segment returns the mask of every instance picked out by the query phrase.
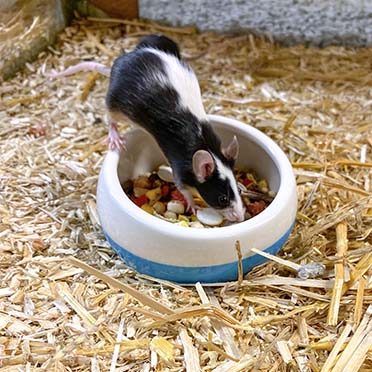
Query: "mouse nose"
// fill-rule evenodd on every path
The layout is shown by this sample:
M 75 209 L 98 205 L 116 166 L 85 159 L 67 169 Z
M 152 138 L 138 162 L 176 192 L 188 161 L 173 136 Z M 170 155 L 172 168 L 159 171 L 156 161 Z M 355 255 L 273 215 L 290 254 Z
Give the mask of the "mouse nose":
M 242 212 L 238 212 L 234 211 L 233 214 L 234 217 L 236 222 L 240 222 L 244 221 L 244 211 Z
M 244 221 L 245 210 L 244 208 L 241 210 L 237 210 L 235 209 L 226 211 L 224 214 L 227 219 L 232 222 L 240 222 Z

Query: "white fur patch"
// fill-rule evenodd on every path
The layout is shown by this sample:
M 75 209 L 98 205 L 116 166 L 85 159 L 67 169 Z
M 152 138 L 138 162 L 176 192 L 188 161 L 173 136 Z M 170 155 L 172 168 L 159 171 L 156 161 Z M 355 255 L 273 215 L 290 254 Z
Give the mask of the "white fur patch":
M 233 191 L 235 199 L 232 206 L 233 210 L 241 214 L 244 209 L 242 201 L 238 190 L 237 183 L 235 179 L 234 175 L 231 169 L 222 163 L 220 159 L 213 155 L 213 157 L 215 161 L 217 169 L 220 175 L 223 180 L 227 179 Z
M 201 96 L 200 87 L 197 78 L 192 70 L 184 67 L 177 57 L 152 48 L 145 48 L 149 51 L 159 56 L 165 64 L 167 76 L 171 85 L 177 92 L 180 98 L 180 104 L 188 110 L 199 119 L 206 119 L 206 113 L 203 106 Z

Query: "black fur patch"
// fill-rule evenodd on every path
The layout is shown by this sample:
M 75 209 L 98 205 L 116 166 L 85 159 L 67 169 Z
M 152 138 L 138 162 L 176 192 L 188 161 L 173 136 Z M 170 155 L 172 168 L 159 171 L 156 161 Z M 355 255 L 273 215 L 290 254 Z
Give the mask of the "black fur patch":
M 170 39 L 162 35 L 158 35 L 152 34 L 153 35 L 148 35 L 142 38 L 141 38 L 136 47 L 136 49 L 139 49 L 149 47 L 160 50 L 169 54 L 175 55 L 178 59 L 181 59 L 180 52 L 178 47 L 176 43 Z

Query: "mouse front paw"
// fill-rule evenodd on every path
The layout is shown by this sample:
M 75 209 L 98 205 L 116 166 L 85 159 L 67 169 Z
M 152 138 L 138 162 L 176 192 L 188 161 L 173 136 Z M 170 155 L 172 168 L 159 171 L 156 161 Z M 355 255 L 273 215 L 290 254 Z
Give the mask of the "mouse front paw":
M 108 145 L 110 150 L 117 150 L 119 151 L 126 150 L 125 141 L 125 137 L 121 136 L 118 132 L 118 129 L 116 124 L 111 124 L 109 128 L 109 133 L 107 137 L 104 141 L 105 144 Z
M 193 205 L 188 205 L 186 210 L 188 211 L 186 212 L 191 212 L 191 214 L 196 215 L 196 214 L 198 210 L 202 209 L 201 207 L 193 203 Z
M 180 190 L 184 197 L 186 201 L 186 211 L 188 212 L 192 212 L 190 213 L 195 214 L 198 209 L 200 209 L 200 207 L 195 204 L 194 200 L 190 191 L 186 189 L 180 189 Z

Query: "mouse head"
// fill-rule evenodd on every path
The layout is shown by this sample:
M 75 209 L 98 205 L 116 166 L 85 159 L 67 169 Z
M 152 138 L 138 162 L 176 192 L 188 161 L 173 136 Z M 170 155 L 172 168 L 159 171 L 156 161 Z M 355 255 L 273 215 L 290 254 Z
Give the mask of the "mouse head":
M 193 171 L 198 183 L 196 187 L 200 194 L 210 207 L 218 210 L 230 221 L 243 221 L 245 210 L 241 199 L 233 172 L 235 161 L 238 157 L 239 145 L 235 135 L 230 144 L 226 147 L 221 149 L 221 154 L 218 156 L 206 150 L 199 150 L 194 153 L 192 161 Z

